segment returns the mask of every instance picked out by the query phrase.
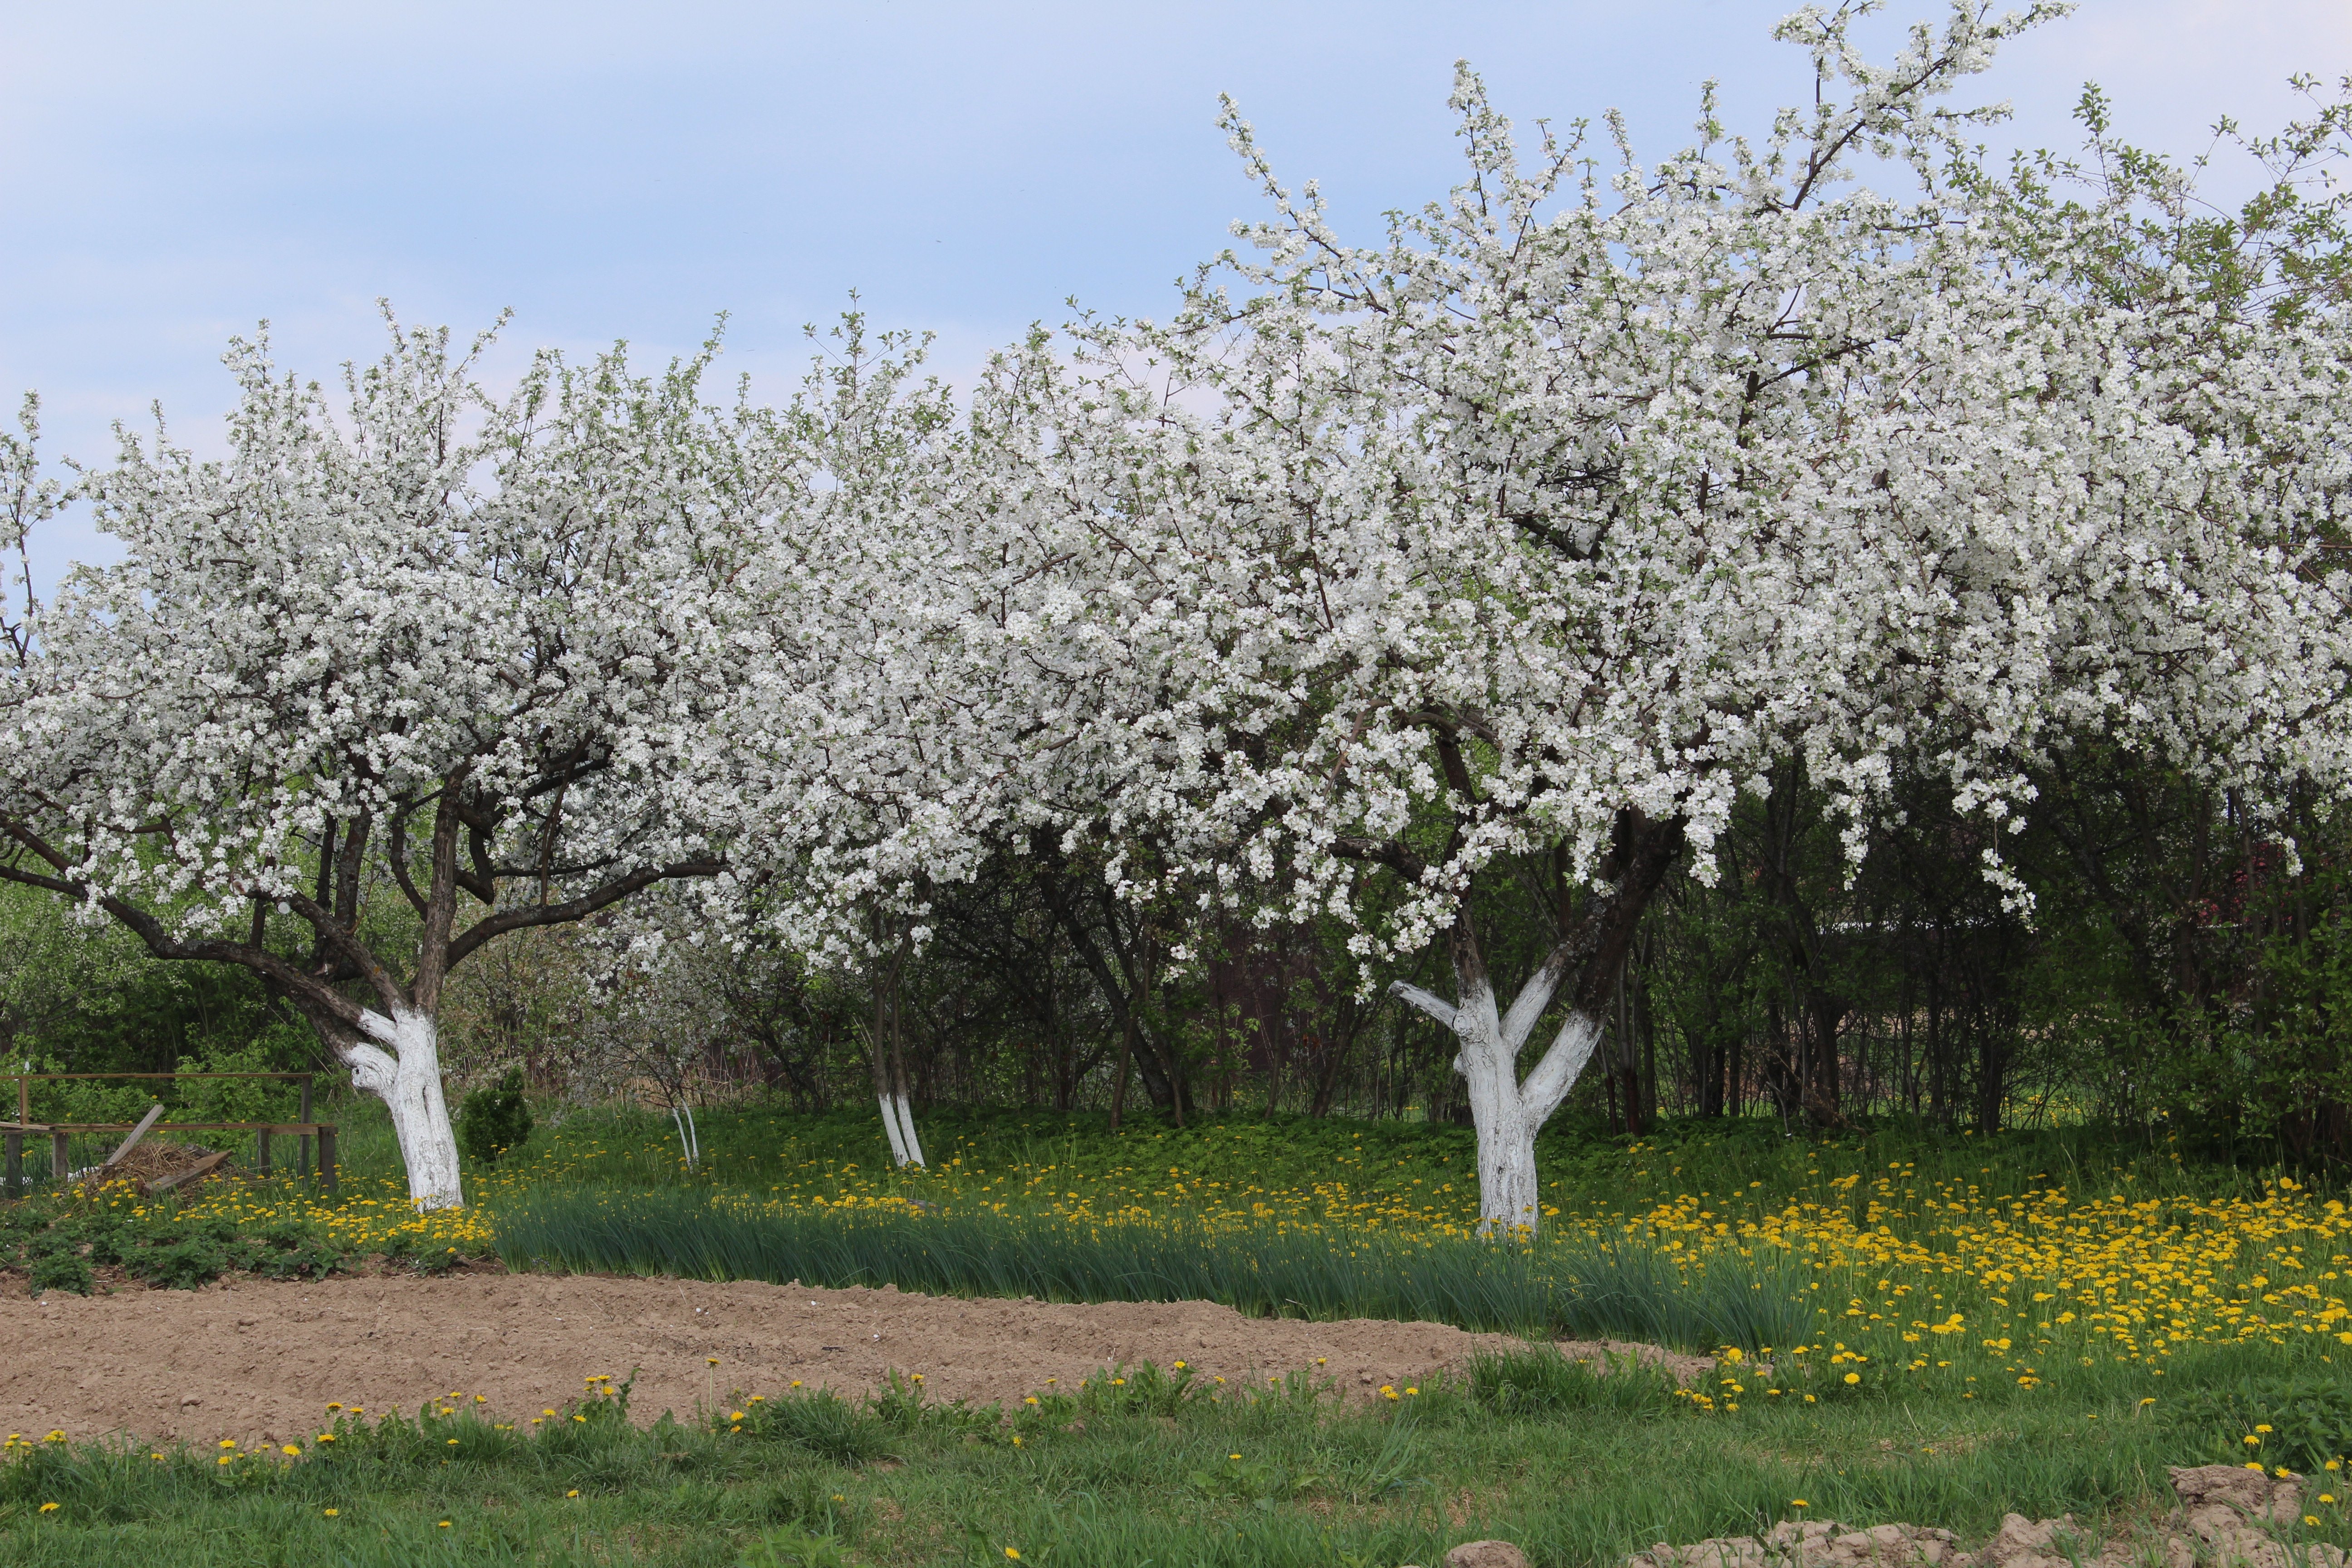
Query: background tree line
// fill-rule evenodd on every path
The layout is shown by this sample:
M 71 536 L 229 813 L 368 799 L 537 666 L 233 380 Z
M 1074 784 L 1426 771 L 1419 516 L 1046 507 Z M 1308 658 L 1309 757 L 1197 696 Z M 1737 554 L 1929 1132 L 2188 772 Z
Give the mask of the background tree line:
M 1811 1129 L 1892 1115 L 1975 1131 L 2083 1118 L 2175 1133 L 2194 1145 L 2262 1144 L 2316 1163 L 2352 1154 L 2352 946 L 2346 931 L 2346 821 L 2315 800 L 2304 810 L 2294 849 L 2245 825 L 2230 798 L 2086 746 L 2036 778 L 2042 808 L 2000 847 L 2035 895 L 2031 911 L 2010 908 L 1981 873 L 1985 825 L 1958 816 L 1932 781 L 1908 781 L 1851 881 L 1825 803 L 1795 769 L 1737 813 L 1716 886 L 1673 876 L 1643 920 L 1625 966 L 1609 1037 L 1569 1110 L 1588 1126 L 1639 1135 L 1661 1117 L 1764 1117 Z M 453 983 L 450 1070 L 469 1085 L 520 1065 L 540 1092 L 586 1100 L 624 1092 L 666 1105 L 758 1092 L 811 1110 L 864 1099 L 878 1031 L 919 1105 L 1013 1105 L 1164 1119 L 1240 1113 L 1466 1119 L 1449 1033 L 1385 994 L 1361 986 L 1338 927 L 1251 926 L 1112 897 L 1098 871 L 1039 846 L 993 857 L 972 882 L 937 889 L 929 944 L 865 976 L 814 971 L 774 944 L 735 952 L 675 929 L 667 964 L 614 968 L 607 928 L 544 931 L 488 952 Z M 0 889 L 0 1035 L 10 1060 L 38 1070 L 322 1069 L 312 1034 L 244 973 L 152 960 L 128 933 L 79 926 L 47 897 Z M 1532 965 L 1549 937 L 1540 866 L 1526 865 L 1484 936 L 1500 963 Z M 87 1114 L 144 1089 L 49 1089 Z

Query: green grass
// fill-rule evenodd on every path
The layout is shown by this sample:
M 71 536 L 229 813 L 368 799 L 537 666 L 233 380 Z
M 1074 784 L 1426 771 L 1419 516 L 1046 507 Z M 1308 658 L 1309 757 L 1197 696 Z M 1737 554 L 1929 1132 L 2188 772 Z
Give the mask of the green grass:
M 0 1459 L 0 1563 L 964 1563 L 1171 1564 L 1431 1563 L 1450 1542 L 1493 1533 L 1521 1542 L 1539 1564 L 1612 1564 L 1643 1545 L 1752 1531 L 1794 1514 L 1937 1525 L 1981 1536 L 2008 1510 L 2115 1525 L 2163 1502 L 2165 1465 L 2243 1459 L 2242 1437 L 2267 1425 L 2264 1456 L 2308 1468 L 2352 1446 L 2352 1390 L 2329 1333 L 2273 1331 L 2260 1342 L 2186 1345 L 2133 1361 L 2041 1320 L 2065 1303 L 1937 1275 L 1893 1289 L 1765 1249 L 1724 1249 L 1693 1270 L 1656 1244 L 1559 1226 L 1536 1247 L 1488 1247 L 1402 1224 L 1286 1225 L 1336 1173 L 1385 1214 L 1470 1214 L 1470 1133 L 1452 1126 L 1231 1118 L 1180 1130 L 1144 1121 L 1114 1137 L 1097 1119 L 1020 1111 L 927 1115 L 932 1172 L 893 1172 L 870 1114 L 795 1118 L 756 1107 L 703 1112 L 704 1169 L 684 1173 L 664 1122 L 632 1110 L 574 1111 L 497 1170 L 470 1173 L 509 1263 L 1076 1300 L 1215 1299 L 1252 1313 L 1423 1319 L 1538 1335 L 1608 1333 L 1693 1348 L 1781 1346 L 1774 1375 L 1727 1363 L 1697 1401 L 1632 1369 L 1598 1379 L 1543 1351 L 1480 1362 L 1462 1380 L 1372 1408 L 1339 1409 L 1297 1379 L 1265 1398 L 1213 1403 L 1157 1370 L 1012 1415 L 922 1406 L 903 1387 L 859 1404 L 775 1391 L 719 1430 L 693 1411 L 635 1426 L 597 1405 L 539 1436 L 459 1413 L 348 1433 L 326 1453 L 217 1465 L 215 1453 L 122 1442 L 21 1447 Z M 1979 1140 L 1893 1128 L 1808 1141 L 1753 1121 L 1673 1126 L 1644 1141 L 1546 1138 L 1545 1199 L 1569 1215 L 1633 1214 L 1694 1194 L 1713 1222 L 1813 1203 L 1899 1231 L 1911 1218 L 1867 1212 L 1872 1184 L 1974 1186 L 1984 1208 L 2033 1190 L 2210 1198 L 2258 1195 L 2271 1173 L 2178 1160 L 2169 1148 L 2076 1130 Z M 142 1226 L 106 1222 L 55 1197 L 8 1211 L 0 1244 L 25 1266 L 205 1244 L 237 1263 L 293 1258 L 308 1233 L 200 1234 L 164 1208 Z M 379 1107 L 338 1102 L 351 1189 L 397 1176 L 396 1155 Z M 1150 1221 L 1096 1226 L 1047 1213 L 1052 1195 L 1093 1189 L 1152 1211 Z M 1907 1321 L 1965 1306 L 1969 1332 L 1932 1340 Z M 2310 1279 L 2331 1293 L 2342 1258 L 2313 1247 Z M 2341 1506 L 2321 1505 L 2317 1538 L 2345 1542 Z M 1843 1334 L 1870 1358 L 1824 1365 Z
M 2101 1333 L 2125 1311 L 2147 1333 L 2150 1303 L 2104 1296 L 2109 1244 L 2180 1218 L 2142 1215 L 2144 1201 L 2284 1197 L 2262 1173 L 2182 1161 L 2169 1148 L 2077 1129 L 1981 1140 L 1894 1128 L 1806 1141 L 1756 1121 L 1679 1123 L 1635 1143 L 1548 1138 L 1543 1150 L 1546 1201 L 1559 1213 L 1537 1246 L 1492 1247 L 1465 1239 L 1475 1208 L 1468 1130 L 1424 1124 L 1229 1119 L 1179 1130 L 1143 1122 L 1114 1136 L 1097 1119 L 1010 1111 L 933 1116 L 930 1171 L 893 1171 L 868 1116 L 793 1118 L 751 1109 L 705 1115 L 705 1168 L 686 1173 L 651 1118 L 625 1110 L 577 1115 L 482 1187 L 509 1265 L 1086 1300 L 1207 1299 L 1255 1314 L 1426 1320 L 1528 1334 L 1623 1334 L 1691 1350 L 1849 1341 L 1875 1363 L 1907 1361 L 1906 1387 L 2032 1377 L 2090 1392 L 2147 1384 L 2149 1365 L 2116 1366 Z M 2263 1331 L 2284 1359 L 2321 1352 L 2311 1319 L 2337 1274 L 2311 1268 L 2336 1246 L 2306 1206 L 2296 1236 L 2251 1236 L 2235 1272 L 2217 1276 L 2210 1256 L 2183 1262 L 2172 1293 L 2238 1292 L 2255 1309 L 2304 1309 L 2294 1325 Z M 1969 1272 L 1885 1258 L 1909 1239 L 1940 1252 L 1939 1226 L 2008 1228 Z M 2105 1216 L 2017 1290 L 2006 1268 L 2093 1197 Z M 1740 1224 L 1798 1213 L 1790 1247 L 1736 1240 Z M 2206 1304 L 2166 1300 L 2156 1316 L 2196 1311 L 2202 1338 L 2219 1336 Z M 1922 1331 L 1959 1311 L 1966 1332 Z M 2263 1266 L 2293 1279 L 2255 1283 Z
M 1726 1256 L 1693 1279 L 1649 1247 L 1581 1237 L 1529 1247 L 1364 1233 L 1337 1236 L 1263 1226 L 1230 1231 L 1179 1222 L 1081 1229 L 1056 1219 L 991 1214 L 897 1215 L 761 1206 L 703 1187 L 632 1193 L 560 1188 L 530 1193 L 498 1212 L 498 1248 L 509 1267 L 810 1283 L 835 1288 L 888 1284 L 937 1295 L 1030 1297 L 1055 1301 L 1214 1300 L 1251 1315 L 1443 1321 L 1473 1330 L 1552 1335 L 1596 1333 L 1635 1337 L 1696 1350 L 1800 1342 L 1811 1328 L 1816 1309 L 1798 1298 L 1812 1274 L 1781 1258 Z
M 2231 1453 L 2242 1415 L 2228 1400 L 2256 1396 L 2242 1356 L 2219 1352 L 2175 1369 L 2181 1415 L 2128 1401 L 1908 1402 L 1883 1397 L 1702 1415 L 1654 1377 L 1625 1369 L 1601 1377 L 1542 1351 L 1482 1360 L 1460 1381 L 1381 1406 L 1340 1408 L 1300 1377 L 1261 1396 L 1220 1396 L 1160 1370 L 1131 1369 L 1012 1415 L 924 1403 L 903 1384 L 863 1404 L 772 1391 L 766 1398 L 633 1426 L 614 1400 L 587 1402 L 539 1428 L 508 1432 L 466 1410 L 367 1426 L 346 1420 L 334 1445 L 304 1442 L 305 1455 L 218 1461 L 217 1451 L 128 1443 L 35 1444 L 0 1462 L 0 1558 L 15 1564 L 532 1564 L 1006 1563 L 1140 1568 L 1143 1564 L 1318 1568 L 1435 1562 L 1449 1543 L 1494 1534 L 1519 1542 L 1544 1568 L 1609 1564 L 1653 1542 L 1752 1532 L 1791 1516 L 1938 1525 L 1975 1537 L 1990 1532 L 2004 1511 L 2075 1515 L 2095 1537 L 2164 1504 L 2164 1468 Z M 2330 1372 L 2273 1393 L 2341 1418 L 2352 1409 L 2352 1385 Z M 2308 1539 L 2347 1542 L 2343 1510 L 2324 1505 Z
M 973 1190 L 999 1173 L 1012 1190 L 1024 1174 L 1050 1168 L 1079 1188 L 1093 1181 L 1146 1186 L 1171 1166 L 1185 1172 L 1193 1190 L 1302 1192 L 1342 1171 L 1364 1192 L 1412 1196 L 1450 1183 L 1459 1210 L 1475 1214 L 1473 1130 L 1444 1123 L 1234 1115 L 1197 1120 L 1182 1130 L 1145 1116 L 1114 1135 L 1102 1115 L 1025 1110 L 925 1109 L 919 1121 L 932 1170 L 893 1171 L 878 1119 L 869 1105 L 804 1116 L 753 1105 L 700 1110 L 701 1172 L 686 1174 L 667 1117 L 625 1106 L 573 1110 L 530 1142 L 521 1164 L 547 1180 L 627 1187 L 702 1183 L 757 1190 L 796 1187 L 804 1193 L 888 1192 L 926 1198 L 949 1181 Z M 1874 1178 L 1903 1163 L 1912 1184 L 1971 1184 L 2005 1194 L 2050 1185 L 2205 1198 L 2253 1195 L 2284 1168 L 2185 1159 L 2169 1141 L 2084 1127 L 1976 1136 L 1891 1121 L 1834 1135 L 1787 1135 L 1771 1118 L 1675 1119 L 1637 1142 L 1560 1119 L 1538 1141 L 1545 1201 L 1572 1213 L 1705 1194 L 1742 1213 L 1796 1200 L 1851 1201 L 1841 1177 Z

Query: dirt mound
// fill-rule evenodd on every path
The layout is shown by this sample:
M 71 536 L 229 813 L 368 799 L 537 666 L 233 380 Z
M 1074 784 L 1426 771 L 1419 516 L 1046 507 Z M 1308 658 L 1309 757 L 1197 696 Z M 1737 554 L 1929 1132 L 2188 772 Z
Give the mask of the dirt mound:
M 2096 1543 L 2069 1516 L 2036 1522 L 2011 1513 L 1990 1542 L 1964 1552 L 1951 1531 L 1895 1523 L 1856 1531 L 1829 1520 L 1785 1521 L 1764 1536 L 1723 1538 L 1676 1547 L 1663 1542 L 1629 1560 L 1628 1568 L 2145 1568 L 2155 1563 L 2179 1568 L 2216 1561 L 2245 1568 L 2344 1568 L 2345 1552 L 2326 1544 L 2285 1545 L 2269 1531 L 2296 1526 L 2301 1517 L 2301 1478 L 2269 1479 L 2260 1469 L 2215 1465 L 2169 1470 L 2181 1507 L 2147 1529 Z
M 1118 1363 L 1187 1361 L 1200 1378 L 1262 1388 L 1269 1378 L 1305 1369 L 1352 1397 L 1375 1398 L 1383 1384 L 1401 1391 L 1481 1351 L 1517 1348 L 1518 1340 L 1421 1322 L 1259 1321 L 1208 1302 L 1070 1304 L 929 1298 L 891 1289 L 833 1290 L 759 1283 L 485 1272 L 433 1279 L 396 1276 L 282 1282 L 236 1280 L 194 1291 L 127 1289 L 112 1295 L 0 1300 L 0 1429 L 88 1436 L 120 1429 L 150 1438 L 286 1437 L 312 1428 L 328 1402 L 413 1412 L 422 1401 L 459 1389 L 502 1415 L 540 1411 L 578 1395 L 587 1376 L 639 1373 L 633 1411 L 646 1421 L 733 1393 L 778 1393 L 795 1381 L 863 1395 L 892 1370 L 920 1374 L 936 1398 L 1011 1403 L 1052 1383 L 1071 1389 L 1093 1369 Z M 1602 1345 L 1564 1344 L 1570 1355 L 1598 1356 Z

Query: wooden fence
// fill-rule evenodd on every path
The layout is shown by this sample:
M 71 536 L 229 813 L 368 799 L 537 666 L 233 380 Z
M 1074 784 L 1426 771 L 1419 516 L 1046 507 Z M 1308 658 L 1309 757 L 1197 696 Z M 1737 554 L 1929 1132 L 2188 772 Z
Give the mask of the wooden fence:
M 31 1119 L 31 1084 L 37 1081 L 264 1079 L 299 1083 L 299 1118 L 288 1122 L 250 1122 L 207 1121 L 153 1123 L 152 1131 L 238 1131 L 257 1134 L 258 1173 L 267 1175 L 272 1171 L 272 1141 L 280 1134 L 297 1138 L 296 1173 L 302 1177 L 316 1176 L 323 1192 L 334 1193 L 337 1182 L 336 1126 L 311 1120 L 314 1073 L 305 1072 L 176 1073 L 22 1073 L 0 1077 L 16 1079 L 16 1116 L 13 1121 L 0 1121 L 0 1144 L 5 1144 L 5 1190 L 11 1195 L 21 1194 L 28 1186 L 23 1161 L 26 1137 L 46 1135 L 50 1139 L 52 1176 L 61 1181 L 70 1174 L 69 1141 L 77 1133 L 131 1132 L 135 1124 L 128 1122 L 34 1122 Z M 312 1167 L 312 1138 L 317 1140 L 317 1163 Z

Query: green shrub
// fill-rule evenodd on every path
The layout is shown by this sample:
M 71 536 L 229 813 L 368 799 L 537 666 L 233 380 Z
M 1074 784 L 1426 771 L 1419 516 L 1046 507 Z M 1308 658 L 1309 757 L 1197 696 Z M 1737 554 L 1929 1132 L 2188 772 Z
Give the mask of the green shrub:
M 524 1080 L 520 1068 L 509 1069 L 495 1085 L 472 1091 L 462 1103 L 457 1131 L 460 1147 L 468 1157 L 482 1164 L 495 1164 L 503 1154 L 526 1143 L 534 1125 L 524 1095 Z
M 172 1121 L 246 1122 L 289 1121 L 299 1108 L 298 1089 L 289 1081 L 261 1078 L 208 1079 L 186 1076 L 174 1083 L 181 1103 Z M 177 1069 L 184 1074 L 217 1073 L 261 1073 L 284 1070 L 280 1065 L 291 1053 L 283 1026 L 276 1026 L 242 1049 L 215 1046 L 196 1056 L 182 1056 Z M 308 1030 L 303 1030 L 303 1049 L 308 1049 Z
M 324 1278 L 341 1265 L 346 1253 L 328 1241 L 291 1231 L 264 1237 L 259 1246 L 253 1247 L 245 1265 L 255 1272 L 272 1279 L 282 1279 L 306 1276 L 315 1279 Z

